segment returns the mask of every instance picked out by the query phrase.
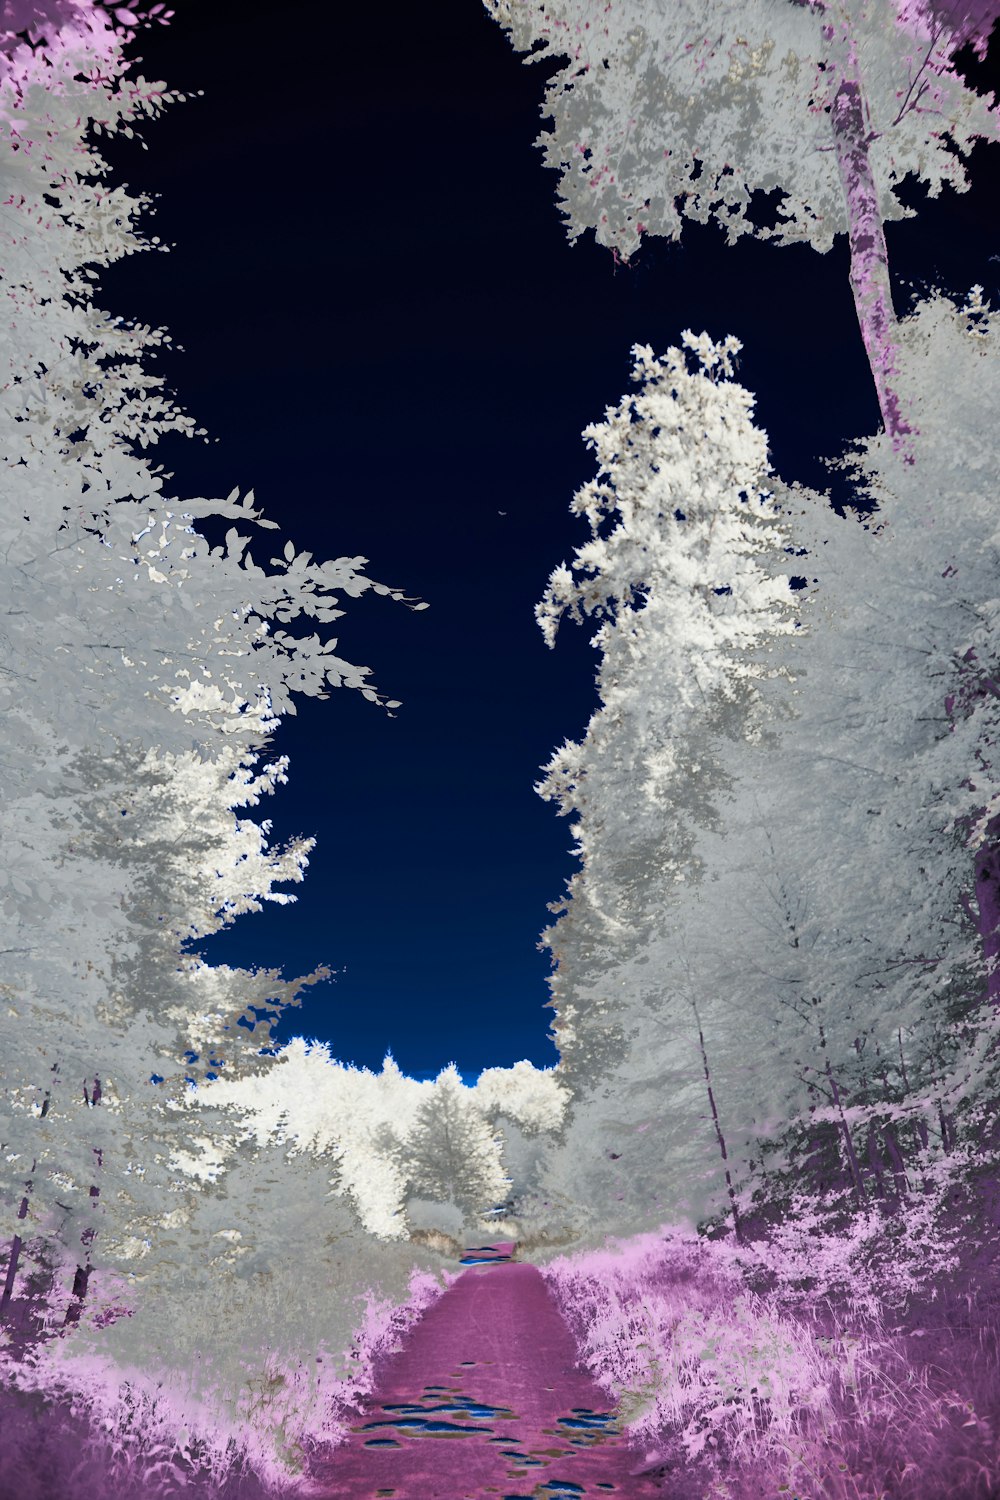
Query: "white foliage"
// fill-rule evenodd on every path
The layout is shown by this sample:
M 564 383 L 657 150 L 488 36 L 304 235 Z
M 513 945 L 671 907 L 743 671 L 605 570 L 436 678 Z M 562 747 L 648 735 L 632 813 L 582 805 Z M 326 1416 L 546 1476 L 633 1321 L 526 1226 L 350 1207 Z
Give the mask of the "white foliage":
M 738 1179 L 766 1140 L 798 1118 L 852 1132 L 923 1125 L 973 1095 L 988 1066 L 991 1030 L 973 1020 L 987 977 L 978 923 L 997 896 L 973 879 L 997 809 L 996 528 L 993 503 L 998 385 L 996 317 L 975 293 L 964 309 L 933 297 L 900 327 L 900 385 L 920 424 L 911 464 L 881 438 L 858 444 L 848 463 L 880 509 L 868 523 L 834 514 L 825 498 L 773 481 L 765 546 L 751 560 L 764 579 L 767 609 L 745 614 L 744 631 L 705 651 L 714 623 L 706 577 L 683 554 L 685 523 L 672 526 L 667 503 L 641 505 L 665 480 L 651 439 L 646 488 L 636 479 L 634 420 L 606 445 L 615 484 L 604 508 L 625 518 L 615 530 L 590 514 L 593 540 L 547 596 L 544 627 L 563 606 L 602 615 L 601 707 L 580 744 L 562 748 L 541 788 L 575 816 L 582 868 L 548 940 L 558 961 L 553 986 L 564 1074 L 574 1089 L 568 1125 L 545 1159 L 536 1207 L 592 1227 L 644 1228 L 673 1215 L 693 1223 L 725 1203 L 725 1167 Z M 799 621 L 782 620 L 780 574 L 802 573 L 807 583 L 794 600 Z M 620 465 L 636 498 L 631 512 L 618 504 Z M 672 594 L 673 614 L 655 608 L 659 588 Z M 721 448 L 704 443 L 704 471 Z
M 8 335 L 0 368 L 0 463 L 4 470 L 0 592 L 15 602 L 0 622 L 0 711 L 3 715 L 0 892 L 4 1136 L 13 1146 L 0 1170 L 0 1209 L 7 1244 L 18 1227 L 33 1245 L 61 1246 L 71 1266 L 91 1241 L 100 1255 L 144 1255 L 230 1159 L 233 1123 L 206 1111 L 197 1128 L 172 1097 L 187 1077 L 265 1067 L 260 1051 L 281 1004 L 296 1001 L 296 986 L 272 973 L 205 966 L 181 946 L 271 902 L 293 899 L 280 886 L 302 879 L 311 840 L 269 849 L 269 826 L 237 815 L 285 780 L 284 760 L 259 765 L 259 752 L 296 695 L 348 684 L 377 699 L 366 670 L 340 660 L 325 628 L 341 616 L 340 595 L 399 594 L 365 578 L 360 557 L 318 562 L 288 541 L 266 569 L 247 550 L 255 528 L 276 529 L 248 495 L 173 500 L 149 451 L 164 433 L 200 434 L 149 367 L 170 336 L 94 304 L 100 271 L 123 256 L 163 248 L 139 228 L 148 201 L 115 184 L 98 148 L 101 134 L 130 133 L 182 96 L 128 73 L 126 12 L 66 2 L 37 23 L 36 47 L 10 40 L 21 13 L 8 7 L 0 83 L 0 276 Z M 207 516 L 233 522 L 223 545 L 211 547 L 195 528 Z M 312 636 L 285 630 L 305 616 L 316 622 Z
M 759 688 L 777 669 L 760 650 L 796 628 L 784 562 L 785 532 L 769 489 L 765 434 L 752 424 L 752 395 L 731 378 L 736 340 L 718 344 L 690 333 L 661 359 L 637 345 L 633 377 L 640 388 L 584 432 L 598 459 L 598 476 L 579 491 L 571 508 L 588 519 L 592 538 L 578 549 L 571 569 L 557 570 L 537 614 L 550 644 L 562 613 L 601 620 L 592 640 L 602 653 L 598 683 L 602 706 L 592 718 L 582 742 L 560 747 L 537 790 L 576 818 L 574 829 L 584 868 L 571 884 L 572 912 L 545 935 L 560 961 L 553 985 L 561 1050 L 566 1062 L 590 1046 L 594 1058 L 615 1048 L 615 1000 L 604 985 L 599 1005 L 608 1025 L 590 1028 L 589 1043 L 575 1023 L 588 967 L 567 956 L 567 945 L 587 956 L 634 941 L 639 927 L 660 919 L 633 900 L 636 879 L 667 887 L 697 875 L 696 831 L 717 817 L 716 800 L 727 785 L 711 736 L 756 740 L 766 719 Z
M 434 1081 L 409 1079 L 388 1056 L 379 1074 L 332 1060 L 328 1045 L 296 1038 L 263 1070 L 232 1080 L 221 1077 L 189 1092 L 184 1101 L 189 1107 L 210 1107 L 240 1121 L 238 1135 L 252 1137 L 259 1145 L 281 1142 L 295 1152 L 330 1158 L 334 1191 L 349 1195 L 366 1230 L 382 1238 L 403 1238 L 409 1228 L 425 1227 L 420 1215 L 408 1217 L 404 1204 L 424 1198 L 442 1203 L 454 1196 L 485 1209 L 505 1199 L 509 1186 L 494 1122 L 502 1115 L 535 1135 L 559 1130 L 569 1093 L 552 1070 L 538 1069 L 528 1062 L 483 1071 L 473 1089 L 464 1085 L 454 1067 L 446 1067 Z
M 824 252 L 847 227 L 847 209 L 834 148 L 831 106 L 848 57 L 863 86 L 871 164 L 885 220 L 907 216 L 896 191 L 909 174 L 926 183 L 935 197 L 946 183 L 960 192 L 967 184 L 964 159 L 976 139 L 998 139 L 996 113 L 949 66 L 950 53 L 959 43 L 939 8 L 932 35 L 910 7 L 846 0 L 835 8 L 776 0 L 715 0 L 710 9 L 690 0 L 483 0 L 527 62 L 559 63 L 546 88 L 543 110 L 553 127 L 539 138 L 546 164 L 560 172 L 559 194 L 571 241 L 591 227 L 598 241 L 629 258 L 645 232 L 677 238 L 684 220 L 720 223 L 731 242 L 745 233 L 786 243 L 805 241 Z M 774 227 L 754 213 L 754 194 L 778 192 Z
M 561 1125 L 569 1098 L 568 1088 L 559 1080 L 556 1069 L 539 1069 L 525 1059 L 508 1068 L 489 1068 L 481 1072 L 471 1093 L 471 1100 L 489 1119 L 502 1114 L 530 1133 L 557 1131 Z
M 389 1121 L 405 1129 L 415 1118 L 420 1096 L 431 1087 L 406 1078 L 388 1058 L 380 1074 L 332 1063 L 327 1046 L 295 1038 L 262 1072 L 231 1081 L 221 1077 L 191 1092 L 185 1102 L 191 1106 L 222 1108 L 240 1121 L 240 1133 L 252 1136 L 259 1144 L 286 1143 L 292 1151 L 330 1157 L 331 1183 L 339 1193 L 349 1193 L 365 1229 L 382 1238 L 404 1238 L 407 1230 L 403 1206 L 405 1181 L 396 1165 L 375 1145 L 379 1130 Z

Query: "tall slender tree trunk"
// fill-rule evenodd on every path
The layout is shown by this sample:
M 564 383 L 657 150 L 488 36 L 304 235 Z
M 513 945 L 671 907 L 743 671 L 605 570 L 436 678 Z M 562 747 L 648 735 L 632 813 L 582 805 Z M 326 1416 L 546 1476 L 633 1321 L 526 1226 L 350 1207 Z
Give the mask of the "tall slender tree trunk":
M 11 1245 L 3 1291 L 0 1295 L 0 1313 L 5 1312 L 12 1300 L 23 1242 L 22 1237 L 16 1233 L 12 1236 Z M 27 1215 L 29 1200 L 26 1192 L 21 1201 L 17 1216 L 19 1220 L 24 1220 Z M 31 1185 L 30 1181 L 25 1185 L 29 1192 Z M 32 1163 L 32 1172 L 37 1163 Z
M 0 1314 L 6 1313 L 11 1303 L 24 1242 L 22 1237 L 15 1233 L 12 1238 L 3 1292 L 0 1296 Z M 37 1159 L 32 1162 L 31 1177 L 25 1184 L 25 1194 L 22 1198 L 17 1217 L 20 1221 L 26 1219 L 29 1206 L 29 1197 L 33 1184 L 33 1177 L 37 1164 Z M 44 1119 L 47 1115 L 51 1098 L 51 1087 L 45 1092 L 38 1117 Z M 58 1074 L 60 1064 L 54 1063 L 51 1070 L 53 1074 Z
M 739 1212 L 736 1195 L 730 1168 L 727 1148 L 720 1121 L 711 1081 L 710 1069 L 700 1016 L 696 1005 L 692 999 L 692 1009 L 694 1013 L 707 1094 L 711 1111 L 715 1133 L 721 1156 L 733 1223 L 735 1237 L 738 1243 L 745 1244 L 745 1237 Z
M 852 46 L 850 56 L 833 102 L 831 114 L 838 167 L 847 209 L 851 285 L 859 324 L 873 377 L 883 422 L 895 450 L 908 454 L 907 438 L 913 430 L 904 417 L 894 383 L 897 365 L 894 313 L 881 208 L 869 154 L 870 135 L 865 116 L 864 97 Z
M 79 1322 L 85 1302 L 92 1270 L 90 1255 L 90 1247 L 96 1235 L 96 1228 L 91 1225 L 82 1230 L 81 1243 L 85 1251 L 84 1264 L 77 1264 L 72 1290 L 72 1300 L 65 1314 L 64 1326 L 70 1326 Z M 89 1107 L 97 1107 L 101 1101 L 101 1087 L 99 1078 L 95 1077 L 92 1095 L 84 1084 L 84 1098 Z M 89 1190 L 89 1195 L 92 1200 L 97 1200 L 100 1195 L 100 1187 L 93 1183 Z M 103 1163 L 102 1150 L 94 1148 L 99 1171 Z
M 976 855 L 974 866 L 978 929 L 987 970 L 987 998 L 993 1006 L 1000 1006 L 1000 817 L 995 817 L 988 824 L 983 844 Z
M 891 1120 L 881 1119 L 878 1128 L 886 1154 L 882 1157 L 883 1165 L 887 1162 L 892 1174 L 895 1186 L 895 1196 L 900 1204 L 909 1198 L 909 1185 L 902 1145 L 895 1125 Z M 890 1105 L 893 1101 L 892 1090 L 889 1081 L 888 1060 L 882 1056 L 880 1070 L 885 1102 Z M 905 1093 L 909 1094 L 909 1085 L 902 1048 L 901 1028 L 898 1032 L 901 1074 Z
M 849 1127 L 839 1087 L 829 1059 L 824 1027 L 820 1021 L 819 1030 L 821 1049 L 824 1055 L 825 1075 L 830 1086 L 831 1095 L 839 1115 L 841 1131 L 849 1172 L 860 1207 L 866 1206 L 868 1201 L 863 1176 Z
M 888 1122 L 882 1122 L 881 1134 L 891 1166 L 898 1197 L 905 1201 L 909 1195 L 909 1183 L 906 1173 L 905 1162 L 897 1133 L 894 1126 Z
M 900 1062 L 900 1073 L 903 1083 L 905 1095 L 909 1097 L 911 1093 L 911 1089 L 906 1066 L 902 1040 L 902 1031 L 899 1027 L 897 1034 Z M 926 1151 L 929 1141 L 929 1132 L 926 1119 L 919 1115 L 915 1121 L 916 1132 L 921 1148 Z

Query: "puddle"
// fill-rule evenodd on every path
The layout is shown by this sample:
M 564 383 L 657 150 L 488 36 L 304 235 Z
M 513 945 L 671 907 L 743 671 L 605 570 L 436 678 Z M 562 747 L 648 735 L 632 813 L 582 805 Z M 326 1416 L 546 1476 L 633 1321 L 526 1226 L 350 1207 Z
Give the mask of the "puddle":
M 530 1457 L 515 1450 L 500 1449 L 501 1454 L 524 1467 L 525 1470 L 531 1467 L 541 1467 L 542 1465 L 540 1460 Z
M 547 1430 L 548 1434 L 561 1437 L 575 1448 L 579 1449 L 588 1448 L 604 1441 L 607 1436 L 618 1434 L 620 1430 L 613 1412 L 598 1412 L 582 1408 L 573 1408 L 570 1415 L 558 1418 L 558 1431 Z
M 441 1401 L 438 1405 L 429 1406 L 424 1403 L 410 1404 L 385 1404 L 381 1409 L 387 1413 L 397 1412 L 407 1416 L 449 1411 L 453 1413 L 466 1415 L 480 1420 L 513 1419 L 513 1414 L 509 1408 L 502 1408 L 479 1402 L 472 1398 L 464 1397 L 458 1397 L 449 1401 Z
M 379 1428 L 392 1427 L 402 1431 L 431 1435 L 458 1435 L 465 1436 L 475 1433 L 490 1432 L 489 1428 L 443 1421 L 436 1421 L 417 1418 L 396 1419 L 367 1423 L 362 1430 L 367 1431 Z M 370 1441 L 366 1446 L 374 1446 Z
M 518 1438 L 497 1434 L 495 1423 L 516 1421 L 513 1410 L 454 1393 L 454 1388 L 437 1384 L 427 1386 L 419 1401 L 384 1403 L 378 1410 L 380 1414 L 352 1430 L 362 1436 L 365 1448 L 398 1449 L 410 1438 L 460 1439 L 478 1437 L 499 1448 L 499 1454 L 513 1466 L 508 1469 L 508 1479 L 526 1478 L 531 1470 L 556 1466 L 580 1450 L 601 1443 L 619 1431 L 613 1412 L 577 1407 L 556 1420 L 556 1427 L 544 1429 L 545 1434 L 562 1442 L 545 1448 L 520 1446 Z M 616 1487 L 603 1481 L 589 1488 L 557 1475 L 547 1479 L 539 1477 L 530 1496 L 504 1494 L 499 1500 L 571 1500 L 575 1496 L 613 1491 Z
M 601 1431 L 616 1430 L 614 1412 L 597 1412 L 583 1408 L 571 1408 L 571 1416 L 558 1419 L 560 1425 L 574 1429 L 600 1430 Z
M 558 1500 L 558 1497 L 564 1497 L 568 1500 L 574 1496 L 587 1494 L 584 1487 L 570 1481 L 554 1479 L 543 1482 L 529 1495 L 518 1492 L 504 1495 L 501 1500 Z M 600 1484 L 596 1487 L 604 1491 L 614 1487 L 606 1484 Z
M 511 1410 L 461 1396 L 446 1396 L 448 1388 L 439 1386 L 425 1387 L 424 1400 L 414 1403 L 385 1403 L 380 1408 L 382 1416 L 354 1428 L 354 1432 L 364 1434 L 390 1429 L 405 1437 L 466 1437 L 478 1434 L 487 1435 L 490 1442 L 510 1443 L 510 1438 L 497 1438 L 492 1427 L 482 1423 L 515 1419 Z M 399 1447 L 399 1442 L 393 1437 L 379 1438 L 365 1438 L 365 1447 Z

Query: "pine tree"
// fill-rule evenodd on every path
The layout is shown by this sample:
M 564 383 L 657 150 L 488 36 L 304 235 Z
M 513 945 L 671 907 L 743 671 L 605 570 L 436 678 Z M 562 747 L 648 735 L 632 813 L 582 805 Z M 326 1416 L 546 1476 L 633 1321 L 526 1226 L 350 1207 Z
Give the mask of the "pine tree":
M 617 997 L 602 990 L 602 964 L 662 917 L 643 901 L 651 878 L 667 889 L 699 874 L 693 847 L 698 829 L 718 820 L 718 800 L 728 785 L 711 737 L 757 738 L 763 731 L 760 685 L 771 669 L 752 649 L 796 629 L 787 577 L 760 559 L 770 549 L 781 557 L 783 535 L 767 487 L 766 438 L 751 422 L 752 397 L 731 378 L 736 340 L 718 345 L 686 333 L 682 344 L 658 361 L 649 349 L 635 348 L 633 378 L 640 388 L 584 433 L 597 455 L 600 474 L 575 496 L 573 510 L 588 520 L 592 537 L 578 549 L 572 568 L 556 568 L 537 615 L 550 645 L 562 614 L 601 620 L 592 642 L 602 652 L 598 686 L 601 702 L 580 744 L 566 744 L 553 756 L 538 790 L 571 815 L 584 870 L 571 883 L 571 913 L 545 935 L 560 963 L 553 985 L 562 1065 L 571 1080 L 586 1055 L 610 1057 Z M 589 1028 L 576 1024 L 580 1002 L 560 976 L 579 973 L 577 954 L 587 959 Z
M 468 1095 L 454 1066 L 441 1071 L 426 1099 L 418 1107 L 413 1124 L 402 1141 L 398 1159 L 411 1192 L 416 1196 L 455 1206 L 468 1221 L 488 1211 L 506 1198 L 509 1181 L 501 1163 L 498 1138 Z
M 713 874 L 698 852 L 703 830 L 722 826 L 732 778 L 725 765 L 725 746 L 767 743 L 775 710 L 762 693 L 777 668 L 767 651 L 796 630 L 794 599 L 788 585 L 787 533 L 768 487 L 766 436 L 752 423 L 752 396 L 731 377 L 738 344 L 684 334 L 683 345 L 659 359 L 637 347 L 633 377 L 640 388 L 584 433 L 599 458 L 599 477 L 583 487 L 572 504 L 592 530 L 571 566 L 555 570 L 537 616 L 550 644 L 561 614 L 596 616 L 600 704 L 581 742 L 561 747 L 538 790 L 572 815 L 582 869 L 571 881 L 564 915 L 545 936 L 557 963 L 552 985 L 562 1077 L 574 1091 L 564 1140 L 550 1148 L 546 1190 L 627 1221 L 629 1204 L 651 1213 L 671 1169 L 687 1181 L 730 1171 L 718 1118 L 704 1130 L 714 1096 L 697 991 L 681 1004 L 655 966 L 642 971 L 648 946 L 664 938 L 680 952 L 677 910 Z M 620 1166 L 626 1134 L 652 1127 L 648 1147 L 659 1159 L 646 1171 L 633 1154 Z M 701 1147 L 712 1141 L 716 1166 L 706 1168 Z M 650 1039 L 647 1013 L 661 1030 Z

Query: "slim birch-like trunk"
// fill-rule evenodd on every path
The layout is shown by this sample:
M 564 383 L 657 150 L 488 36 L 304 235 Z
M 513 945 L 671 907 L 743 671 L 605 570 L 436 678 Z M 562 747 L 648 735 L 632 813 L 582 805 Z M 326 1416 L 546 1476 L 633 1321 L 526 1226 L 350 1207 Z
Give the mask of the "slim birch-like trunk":
M 692 999 L 691 1003 L 696 1022 L 700 1052 L 708 1098 L 716 1137 L 723 1165 L 735 1236 L 737 1243 L 744 1244 L 745 1240 L 730 1168 L 727 1148 L 720 1121 L 711 1081 L 710 1069 L 700 1016 L 696 1003 Z
M 838 167 L 847 209 L 850 256 L 850 281 L 860 328 L 874 381 L 883 423 L 895 450 L 908 454 L 907 439 L 913 431 L 903 415 L 894 382 L 897 365 L 894 312 L 882 215 L 869 155 L 870 133 L 867 125 L 862 87 L 852 52 L 834 100 L 831 114 Z

